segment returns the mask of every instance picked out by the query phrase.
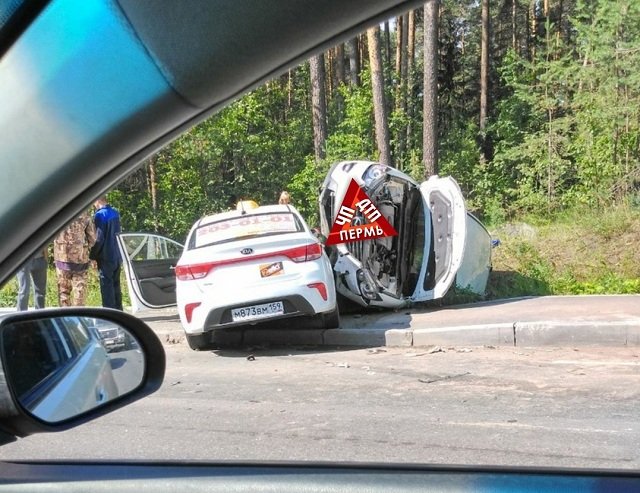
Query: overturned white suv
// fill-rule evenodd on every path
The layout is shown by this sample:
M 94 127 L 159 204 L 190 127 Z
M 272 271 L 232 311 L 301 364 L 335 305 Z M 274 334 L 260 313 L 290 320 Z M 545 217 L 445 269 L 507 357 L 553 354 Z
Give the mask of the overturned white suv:
M 366 161 L 344 161 L 333 165 L 324 182 L 320 197 L 320 218 L 322 235 L 329 237 L 351 181 L 355 180 L 387 222 L 395 229 L 398 235 L 341 243 L 328 247 L 335 275 L 337 292 L 360 305 L 393 308 L 412 303 L 442 298 L 454 282 L 459 286 L 480 294 L 484 294 L 491 266 L 491 238 L 485 227 L 471 213 L 467 212 L 460 188 L 453 178 L 434 176 L 421 184 L 396 169 L 378 163 Z M 355 209 L 349 226 L 366 225 L 371 217 L 366 210 Z

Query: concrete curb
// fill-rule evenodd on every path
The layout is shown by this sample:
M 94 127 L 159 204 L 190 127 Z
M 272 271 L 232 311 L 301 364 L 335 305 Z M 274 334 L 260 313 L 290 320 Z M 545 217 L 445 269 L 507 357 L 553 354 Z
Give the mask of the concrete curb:
M 343 317 L 341 329 L 318 329 L 248 328 L 242 333 L 229 332 L 229 343 L 236 341 L 245 345 L 258 345 L 262 344 L 360 347 L 390 346 L 394 347 L 453 346 L 585 346 L 591 345 L 610 346 L 640 346 L 640 313 L 635 307 L 640 305 L 623 298 L 626 304 L 616 311 L 607 306 L 592 305 L 594 300 L 590 298 L 575 298 L 585 300 L 582 306 L 568 305 L 569 310 L 557 309 L 558 313 L 547 313 L 548 320 L 535 320 L 536 314 L 530 310 L 524 314 L 525 321 L 516 320 L 523 313 L 493 313 L 493 322 L 484 324 L 467 323 L 465 319 L 476 321 L 482 318 L 486 312 L 480 312 L 470 317 L 468 310 L 479 305 L 469 305 L 467 309 L 456 313 L 411 311 L 387 312 Z M 149 323 L 164 344 L 186 344 L 185 336 L 175 310 L 166 310 L 141 318 Z M 438 327 L 434 325 L 448 322 L 456 325 Z M 535 306 L 541 315 L 548 310 Z M 576 308 L 580 311 L 580 319 L 574 316 Z M 490 306 L 486 303 L 481 308 Z M 456 322 L 456 315 L 461 319 Z
M 375 328 L 367 329 L 368 328 L 354 329 L 344 328 L 346 329 L 332 329 L 324 330 L 322 336 L 322 345 L 329 346 L 366 346 L 370 347 L 383 346 L 387 345 L 385 339 L 387 330 Z
M 625 320 L 612 322 L 592 321 L 578 321 L 570 322 L 550 321 L 503 323 L 413 330 L 412 346 L 448 345 L 504 345 L 524 347 L 539 346 L 585 346 L 589 345 L 610 346 L 640 346 L 640 320 Z M 395 338 L 387 338 L 387 345 L 403 346 L 407 344 L 397 344 Z
M 414 329 L 351 328 L 323 330 L 303 329 L 282 330 L 272 329 L 247 329 L 242 337 L 243 344 L 255 345 L 262 344 L 362 347 L 388 346 L 393 347 L 456 346 L 513 346 L 522 347 L 545 346 L 640 346 L 640 319 L 610 322 L 567 322 L 551 321 L 504 323 L 424 329 Z M 168 345 L 186 343 L 184 333 L 181 329 L 155 330 L 163 343 Z
M 514 346 L 514 323 L 499 323 L 495 324 L 464 326 L 426 329 L 417 329 L 413 331 L 413 346 L 448 345 L 466 345 L 479 346 L 486 345 L 503 346 L 505 345 Z
M 626 321 L 604 322 L 599 321 L 589 322 L 567 322 L 549 321 L 518 323 L 514 324 L 514 346 L 585 346 L 589 345 L 612 346 L 640 346 L 640 320 L 624 320 Z

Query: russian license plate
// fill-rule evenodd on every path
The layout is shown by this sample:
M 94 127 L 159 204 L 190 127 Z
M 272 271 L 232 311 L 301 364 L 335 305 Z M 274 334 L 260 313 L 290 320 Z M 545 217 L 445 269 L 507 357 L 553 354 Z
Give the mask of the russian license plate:
M 276 315 L 284 314 L 284 307 L 282 301 L 277 301 L 264 304 L 256 305 L 233 309 L 232 312 L 232 318 L 233 322 L 254 320 L 263 318 L 267 318 Z

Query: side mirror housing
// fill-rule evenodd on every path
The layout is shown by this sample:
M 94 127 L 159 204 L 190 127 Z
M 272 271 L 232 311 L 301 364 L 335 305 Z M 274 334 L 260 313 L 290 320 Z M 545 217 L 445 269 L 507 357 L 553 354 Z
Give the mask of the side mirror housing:
M 166 363 L 164 350 L 157 336 L 143 321 L 120 311 L 101 308 L 65 308 L 16 313 L 0 318 L 0 433 L 0 442 L 7 442 L 36 433 L 63 431 L 89 421 L 155 392 L 162 384 Z

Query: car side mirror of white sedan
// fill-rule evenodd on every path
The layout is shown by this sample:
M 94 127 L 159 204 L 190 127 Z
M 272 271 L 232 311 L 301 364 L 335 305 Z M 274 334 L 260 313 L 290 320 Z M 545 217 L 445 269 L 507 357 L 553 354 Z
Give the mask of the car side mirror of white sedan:
M 63 431 L 101 416 L 152 393 L 162 385 L 165 369 L 165 355 L 161 342 L 144 322 L 120 311 L 101 308 L 65 308 L 15 313 L 0 319 L 0 445 L 34 433 Z

